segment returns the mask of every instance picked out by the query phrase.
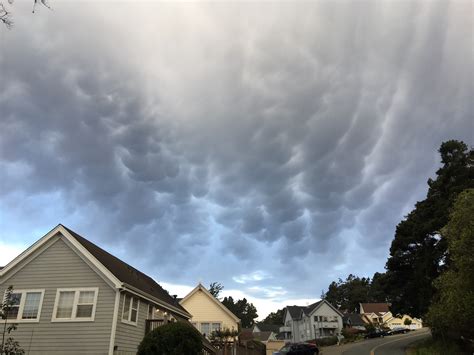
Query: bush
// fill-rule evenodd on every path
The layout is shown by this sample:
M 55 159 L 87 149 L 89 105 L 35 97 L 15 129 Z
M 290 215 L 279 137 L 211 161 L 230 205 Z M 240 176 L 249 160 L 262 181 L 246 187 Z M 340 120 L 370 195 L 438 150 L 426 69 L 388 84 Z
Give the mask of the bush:
M 202 336 L 193 326 L 180 322 L 175 322 L 159 327 L 147 334 L 139 345 L 137 355 L 191 355 L 198 355 L 202 349 Z
M 332 337 L 320 338 L 316 340 L 317 344 L 321 346 L 327 346 L 336 345 L 338 341 L 337 337 L 335 336 Z

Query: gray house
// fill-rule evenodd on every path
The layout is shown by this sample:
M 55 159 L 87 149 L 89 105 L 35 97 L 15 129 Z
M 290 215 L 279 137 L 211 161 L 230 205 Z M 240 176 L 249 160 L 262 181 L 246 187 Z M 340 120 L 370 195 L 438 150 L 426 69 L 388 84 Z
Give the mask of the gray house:
M 0 270 L 0 294 L 4 293 L 8 286 L 13 285 L 16 303 L 9 313 L 7 322 L 18 324 L 18 329 L 14 332 L 14 336 L 28 354 L 94 354 L 123 355 L 136 354 L 137 348 L 147 331 L 168 322 L 180 321 L 187 322 L 192 317 L 174 298 L 151 278 L 105 251 L 66 227 L 59 225 L 52 230 Z M 216 351 L 205 340 L 203 344 L 209 353 Z
M 280 329 L 279 339 L 287 340 L 293 342 L 300 342 L 320 338 L 334 336 L 340 333 L 343 328 L 343 324 L 342 320 L 343 316 L 334 306 L 325 300 L 322 300 L 307 306 L 287 306 L 284 311 L 284 324 Z

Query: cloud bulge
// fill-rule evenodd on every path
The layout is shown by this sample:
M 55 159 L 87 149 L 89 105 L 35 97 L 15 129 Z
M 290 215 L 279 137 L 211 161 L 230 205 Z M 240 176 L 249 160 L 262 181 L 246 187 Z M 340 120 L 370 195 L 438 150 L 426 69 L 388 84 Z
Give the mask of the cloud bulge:
M 329 282 L 350 272 L 366 276 L 383 269 L 396 224 L 426 192 L 426 179 L 434 174 L 439 162 L 436 150 L 444 139 L 462 139 L 471 145 L 474 131 L 472 116 L 472 54 L 469 50 L 471 21 L 467 2 L 415 3 L 366 2 L 343 6 L 335 3 L 294 4 L 206 3 L 182 4 L 146 2 L 124 3 L 56 3 L 54 14 L 43 11 L 32 16 L 23 4 L 17 4 L 15 29 L 1 33 L 0 68 L 0 104 L 2 108 L 0 138 L 0 181 L 1 245 L 30 244 L 60 222 L 68 226 L 164 283 L 189 286 L 216 281 L 253 298 L 279 301 L 317 298 Z

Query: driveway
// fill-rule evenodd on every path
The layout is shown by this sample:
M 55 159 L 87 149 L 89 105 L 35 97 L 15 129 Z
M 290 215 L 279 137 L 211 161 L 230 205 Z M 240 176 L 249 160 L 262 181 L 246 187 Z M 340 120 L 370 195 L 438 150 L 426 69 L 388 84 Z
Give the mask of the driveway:
M 405 355 L 405 350 L 407 346 L 414 342 L 432 336 L 428 329 L 422 329 L 406 334 L 397 335 L 381 338 L 370 339 L 356 343 L 343 345 L 344 346 L 334 346 L 323 348 L 323 355 Z

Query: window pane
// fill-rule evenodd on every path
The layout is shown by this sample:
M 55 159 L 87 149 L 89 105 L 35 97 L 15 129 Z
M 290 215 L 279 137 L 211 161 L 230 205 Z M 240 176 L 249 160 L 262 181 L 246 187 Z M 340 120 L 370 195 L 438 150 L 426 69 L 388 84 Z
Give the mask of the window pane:
M 79 318 L 90 318 L 92 317 L 93 305 L 78 305 L 77 308 L 76 317 Z
M 94 302 L 95 291 L 81 291 L 79 295 L 79 298 L 78 303 L 81 304 L 93 304 Z
M 75 291 L 63 291 L 61 292 L 60 292 L 58 304 L 57 309 L 56 318 L 71 318 L 72 312 L 75 293 Z
M 220 323 L 213 323 L 212 326 L 212 331 L 215 331 L 220 330 Z
M 38 313 L 41 297 L 41 292 L 28 292 L 26 295 L 25 302 L 23 310 L 22 319 L 36 319 L 38 315 Z
M 132 322 L 136 322 L 137 320 L 137 311 L 136 309 L 132 309 L 131 312 L 131 316 L 130 321 Z
M 19 307 L 21 299 L 22 294 L 20 293 L 12 293 L 11 295 L 10 304 L 11 306 L 7 310 L 6 315 L 8 319 L 16 319 L 18 315 Z
M 133 298 L 132 307 L 133 309 L 137 309 L 138 308 L 138 304 L 139 300 L 137 298 Z
M 201 323 L 201 333 L 204 335 L 210 335 L 210 323 Z
M 122 319 L 127 320 L 129 319 L 130 310 L 130 306 L 131 296 L 125 295 L 124 304 Z

